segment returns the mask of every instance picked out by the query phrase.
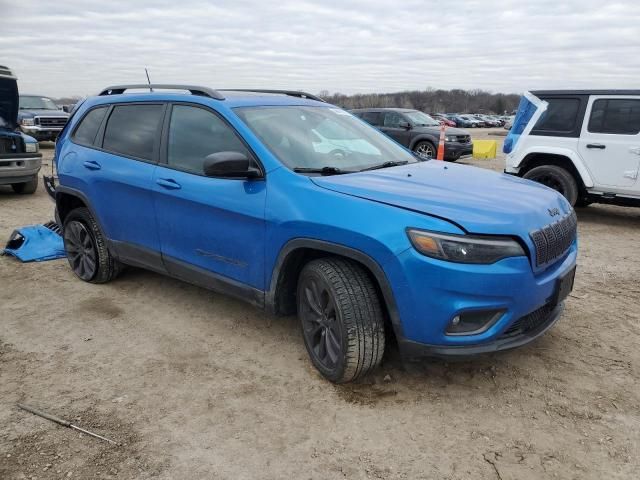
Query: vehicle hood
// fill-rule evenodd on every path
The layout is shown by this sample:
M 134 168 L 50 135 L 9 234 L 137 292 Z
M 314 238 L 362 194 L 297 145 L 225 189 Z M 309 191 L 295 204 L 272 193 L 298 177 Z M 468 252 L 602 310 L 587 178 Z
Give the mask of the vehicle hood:
M 529 233 L 555 221 L 570 211 L 571 207 L 560 194 L 537 183 L 475 167 L 453 164 L 432 160 L 407 165 L 360 173 L 311 178 L 316 185 L 338 192 L 449 220 L 469 233 L 486 234 L 517 235 L 524 239 L 529 238 Z M 552 216 L 551 212 L 557 208 L 561 215 Z
M 23 109 L 19 111 L 21 116 L 46 116 L 63 117 L 67 117 L 70 115 L 62 110 L 35 109 Z
M 440 130 L 440 126 L 431 126 L 427 127 L 415 127 L 411 130 L 420 133 L 428 133 L 436 135 L 439 135 Z M 445 132 L 448 135 L 468 135 L 468 132 L 464 130 L 452 127 L 446 127 Z
M 17 82 L 15 78 L 0 76 L 0 128 L 14 130 L 17 126 L 17 120 L 19 100 Z

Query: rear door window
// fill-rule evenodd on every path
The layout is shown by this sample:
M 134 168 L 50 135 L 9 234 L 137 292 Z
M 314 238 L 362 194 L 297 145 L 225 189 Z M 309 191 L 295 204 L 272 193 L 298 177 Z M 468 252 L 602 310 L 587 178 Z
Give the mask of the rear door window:
M 97 134 L 108 108 L 109 107 L 100 107 L 89 111 L 80 122 L 74 133 L 73 139 L 78 143 L 85 145 L 93 145 Z
M 115 106 L 108 120 L 104 135 L 103 148 L 108 151 L 148 161 L 153 160 L 155 146 L 159 136 L 159 128 L 162 117 L 164 106 L 159 104 L 140 104 L 138 105 L 119 105 Z
M 625 135 L 635 135 L 640 133 L 640 99 L 598 99 L 593 102 L 588 127 L 588 131 L 592 133 L 620 134 Z

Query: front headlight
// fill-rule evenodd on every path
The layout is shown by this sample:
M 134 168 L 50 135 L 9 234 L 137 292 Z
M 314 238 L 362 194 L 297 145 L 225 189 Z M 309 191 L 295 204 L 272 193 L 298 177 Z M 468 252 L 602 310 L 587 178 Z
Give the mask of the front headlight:
M 26 143 L 25 145 L 25 149 L 26 153 L 37 153 L 38 151 L 38 143 Z
M 20 122 L 22 126 L 33 126 L 35 125 L 34 120 L 34 118 L 22 118 Z
M 445 142 L 457 142 L 457 137 L 455 136 L 445 136 Z
M 515 240 L 502 237 L 455 235 L 437 233 L 413 229 L 408 229 L 407 233 L 412 244 L 416 250 L 429 257 L 452 262 L 472 264 L 491 264 L 508 257 L 526 256 L 524 250 Z

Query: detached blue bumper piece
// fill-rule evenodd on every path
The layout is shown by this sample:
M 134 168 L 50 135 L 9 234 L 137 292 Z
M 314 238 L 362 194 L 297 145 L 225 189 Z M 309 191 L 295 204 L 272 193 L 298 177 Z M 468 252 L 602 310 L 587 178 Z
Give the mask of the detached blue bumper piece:
M 38 261 L 44 261 L 62 258 L 66 257 L 62 237 L 56 232 L 60 229 L 51 221 L 49 224 L 28 226 L 17 229 L 12 234 L 4 250 L 4 254 L 9 254 L 14 256 L 23 262 Z

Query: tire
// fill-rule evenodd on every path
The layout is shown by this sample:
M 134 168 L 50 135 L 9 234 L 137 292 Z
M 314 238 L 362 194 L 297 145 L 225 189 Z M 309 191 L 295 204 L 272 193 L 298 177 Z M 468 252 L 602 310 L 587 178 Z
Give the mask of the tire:
M 22 194 L 32 194 L 36 192 L 38 185 L 38 179 L 37 175 L 27 182 L 21 183 L 16 183 L 11 185 L 15 193 Z
M 422 158 L 426 159 L 429 158 L 436 158 L 437 154 L 437 150 L 434 144 L 428 141 L 422 141 L 413 146 L 413 152 Z
M 366 375 L 379 365 L 384 353 L 385 339 L 383 310 L 375 285 L 365 270 L 358 264 L 342 258 L 328 257 L 309 262 L 302 270 L 298 281 L 297 298 L 297 309 L 305 346 L 313 364 L 324 377 L 333 383 L 345 383 L 353 381 Z
M 107 248 L 105 239 L 95 219 L 87 208 L 82 207 L 73 210 L 65 217 L 62 235 L 64 242 L 64 246 L 70 266 L 76 276 L 82 280 L 91 283 L 99 284 L 108 282 L 116 278 L 122 269 L 122 264 L 111 255 Z
M 572 174 L 564 168 L 556 165 L 543 165 L 532 169 L 525 173 L 523 178 L 538 182 L 555 190 L 562 194 L 573 207 L 575 205 L 578 197 L 578 185 Z

